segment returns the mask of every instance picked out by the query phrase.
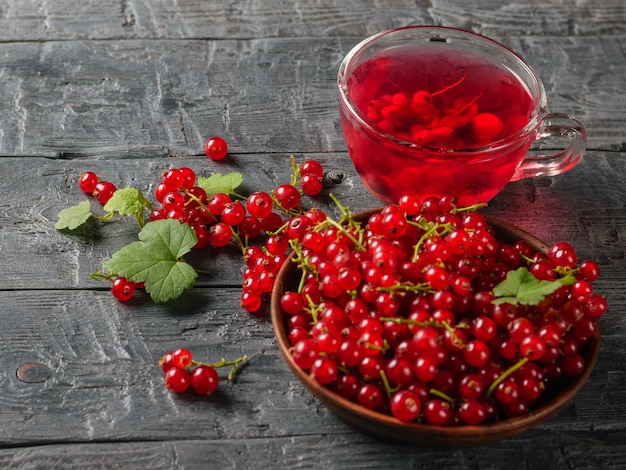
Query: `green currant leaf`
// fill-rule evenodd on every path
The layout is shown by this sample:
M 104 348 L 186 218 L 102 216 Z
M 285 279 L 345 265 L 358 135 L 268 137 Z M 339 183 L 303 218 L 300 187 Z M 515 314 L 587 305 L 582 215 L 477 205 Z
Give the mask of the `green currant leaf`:
M 84 200 L 77 205 L 61 210 L 58 214 L 58 220 L 55 225 L 56 230 L 61 230 L 65 229 L 74 230 L 85 223 L 92 215 L 90 201 L 88 200 Z
M 110 259 L 105 262 L 104 267 L 108 270 L 124 276 L 134 282 L 145 282 L 145 288 L 155 303 L 161 303 L 178 297 L 184 290 L 193 286 L 198 273 L 181 258 L 198 242 L 193 230 L 188 224 L 184 224 L 172 219 L 164 219 L 147 223 L 139 233 L 140 241 L 131 243 L 114 253 Z
M 212 196 L 219 193 L 232 194 L 236 194 L 235 189 L 242 184 L 243 180 L 242 174 L 237 172 L 234 172 L 223 175 L 218 173 L 214 174 L 209 177 L 199 177 L 197 184 L 199 186 L 206 192 L 208 197 Z
M 106 212 L 117 212 L 123 216 L 135 215 L 143 211 L 144 207 L 149 207 L 149 203 L 138 189 L 130 187 L 116 190 L 112 197 L 103 207 Z
M 539 280 L 525 267 L 521 267 L 517 269 L 509 271 L 505 279 L 492 289 L 496 298 L 491 303 L 498 304 L 507 303 L 515 305 L 538 305 L 548 295 L 554 292 L 563 285 L 567 285 L 575 282 L 575 278 L 570 275 L 564 277 L 553 281 Z

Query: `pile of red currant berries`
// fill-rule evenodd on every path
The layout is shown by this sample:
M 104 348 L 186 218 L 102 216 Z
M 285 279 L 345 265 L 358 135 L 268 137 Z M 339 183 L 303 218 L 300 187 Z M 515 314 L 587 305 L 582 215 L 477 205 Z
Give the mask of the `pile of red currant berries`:
M 97 201 L 103 205 L 110 200 L 117 189 L 116 185 L 109 181 L 100 180 L 97 174 L 90 171 L 80 173 L 78 183 L 81 190 L 85 193 L 94 197 Z M 132 282 L 121 276 L 102 276 L 111 281 L 111 293 L 117 300 L 126 301 L 132 298 L 137 288 L 143 288 L 143 285 Z
M 366 116 L 379 128 L 405 140 L 415 142 L 421 145 L 442 148 L 463 148 L 469 146 L 483 145 L 491 142 L 499 135 L 503 128 L 503 122 L 498 116 L 490 112 L 481 111 L 477 103 L 487 89 L 484 89 L 475 96 L 459 98 L 452 100 L 443 99 L 448 91 L 455 88 L 465 81 L 467 74 L 456 82 L 442 89 L 432 93 L 424 90 L 413 92 L 398 92 L 394 94 L 385 94 L 367 102 Z
M 158 204 L 150 210 L 149 220 L 173 219 L 191 226 L 198 240 L 193 249 L 201 249 L 208 246 L 223 247 L 234 241 L 242 250 L 247 267 L 244 276 L 241 304 L 247 311 L 254 312 L 260 310 L 264 299 L 272 290 L 275 276 L 286 258 L 289 247 L 289 239 L 298 237 L 322 213 L 314 210 L 306 212 L 300 208 L 302 195 L 313 197 L 319 195 L 323 188 L 324 167 L 317 161 L 312 159 L 296 164 L 292 155 L 292 182 L 279 185 L 270 192 L 257 191 L 245 196 L 236 196 L 224 193 L 209 195 L 198 183 L 196 173 L 189 167 L 172 168 L 164 172 L 154 191 L 154 196 Z M 106 204 L 118 188 L 112 183 L 100 180 L 96 174 L 90 171 L 79 174 L 79 188 L 102 204 Z M 122 277 L 102 275 L 112 282 L 111 290 L 114 297 L 122 302 L 132 298 L 136 289 L 142 287 Z M 226 156 L 227 143 L 221 137 L 212 137 L 206 141 L 205 149 L 207 156 L 214 160 L 221 160 Z
M 197 394 L 208 396 L 212 395 L 217 389 L 220 382 L 220 378 L 216 369 L 226 366 L 233 366 L 227 380 L 231 380 L 234 374 L 239 371 L 240 364 L 246 360 L 246 356 L 230 361 L 222 360 L 216 363 L 208 364 L 196 361 L 193 359 L 191 351 L 186 348 L 179 348 L 174 351 L 166 353 L 159 361 L 159 365 L 165 375 L 165 384 L 166 388 L 176 393 L 183 393 L 190 389 Z
M 598 265 L 590 260 L 579 262 L 572 246 L 562 242 L 552 245 L 546 254 L 536 252 L 524 241 L 510 244 L 500 240 L 481 212 L 456 208 L 454 198 L 444 196 L 420 201 L 413 197 L 403 197 L 398 204 L 386 206 L 361 225 L 348 215 L 338 224 L 320 216 L 318 222 L 308 221 L 307 230 L 298 233 L 293 246 L 294 260 L 303 274 L 299 287 L 285 291 L 280 299 L 294 362 L 320 384 L 369 409 L 387 413 L 404 422 L 416 421 L 438 426 L 475 425 L 526 414 L 556 383 L 581 373 L 585 366 L 585 346 L 597 333 L 598 318 L 608 310 L 605 298 L 594 292 L 591 284 L 598 276 Z M 563 285 L 536 305 L 494 302 L 493 288 L 505 278 L 508 272 L 525 266 L 538 280 L 554 280 L 570 274 L 576 280 L 570 285 Z

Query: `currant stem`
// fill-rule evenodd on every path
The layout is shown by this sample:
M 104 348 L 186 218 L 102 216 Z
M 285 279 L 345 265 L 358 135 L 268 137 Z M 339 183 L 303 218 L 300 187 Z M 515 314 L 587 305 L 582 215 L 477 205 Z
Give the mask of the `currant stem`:
M 528 358 L 524 357 L 510 367 L 505 371 L 492 383 L 487 392 L 486 396 L 490 397 L 499 385 L 508 377 L 520 368 L 530 360 Z
M 465 74 L 456 82 L 438 91 L 431 94 L 431 96 L 435 96 L 443 93 L 459 85 L 468 78 L 468 74 Z
M 428 223 L 429 227 L 423 227 L 424 224 L 415 224 L 421 228 L 425 229 L 425 232 L 420 238 L 417 242 L 414 247 L 414 251 L 412 261 L 416 262 L 418 259 L 421 247 L 426 240 L 435 234 L 439 236 L 443 236 L 455 229 L 451 224 Z M 443 229 L 441 232 L 438 230 Z M 414 222 L 410 222 L 414 224 Z
M 104 280 L 112 282 L 119 276 L 114 273 L 106 273 L 99 271 L 95 272 L 90 273 L 90 278 L 97 281 L 102 282 L 100 281 Z
M 92 214 L 93 217 L 101 221 L 108 221 L 113 219 L 115 215 L 115 212 L 109 212 L 101 216 L 99 216 Z
M 219 368 L 227 366 L 232 366 L 232 369 L 228 376 L 228 380 L 232 380 L 234 374 L 239 371 L 239 365 L 243 362 L 247 360 L 247 354 L 241 357 L 233 360 L 228 361 L 223 358 L 219 361 L 212 363 L 206 363 L 198 361 L 192 360 L 190 365 L 194 367 L 202 365 L 215 368 Z
M 291 156 L 290 154 L 292 172 L 291 177 L 291 185 L 296 186 L 300 177 L 300 173 L 298 165 L 297 165 L 295 160 L 295 156 L 292 154 Z
M 413 284 L 407 283 L 400 283 L 389 286 L 380 286 L 376 288 L 377 291 L 384 292 L 397 292 L 426 293 L 431 293 L 436 292 L 426 283 Z
M 391 386 L 389 382 L 385 372 L 381 368 L 380 373 L 380 377 L 384 387 L 388 400 L 390 400 L 393 393 L 395 391 Z
M 446 322 L 438 322 L 434 320 L 422 321 L 412 320 L 407 318 L 393 317 L 387 317 L 383 316 L 378 318 L 382 322 L 391 322 L 399 324 L 406 324 L 412 326 L 416 326 L 425 327 L 432 326 L 434 327 L 448 330 L 452 332 L 456 329 L 466 329 L 471 327 L 469 325 L 464 323 L 462 324 L 452 326 Z
M 488 203 L 476 203 L 476 204 L 460 208 L 453 208 L 450 212 L 450 213 L 455 214 L 462 212 L 473 212 L 477 211 L 482 208 L 487 207 Z
M 437 397 L 442 399 L 451 404 L 455 404 L 455 400 L 451 397 L 443 392 L 433 388 L 432 387 L 429 391 L 430 394 Z

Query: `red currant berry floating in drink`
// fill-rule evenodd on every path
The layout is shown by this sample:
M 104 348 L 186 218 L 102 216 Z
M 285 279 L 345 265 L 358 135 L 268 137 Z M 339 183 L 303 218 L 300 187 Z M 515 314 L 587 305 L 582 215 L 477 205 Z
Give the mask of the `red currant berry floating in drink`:
M 228 151 L 228 146 L 226 142 L 223 138 L 215 136 L 208 139 L 205 144 L 205 153 L 211 160 L 218 161 L 224 159 Z

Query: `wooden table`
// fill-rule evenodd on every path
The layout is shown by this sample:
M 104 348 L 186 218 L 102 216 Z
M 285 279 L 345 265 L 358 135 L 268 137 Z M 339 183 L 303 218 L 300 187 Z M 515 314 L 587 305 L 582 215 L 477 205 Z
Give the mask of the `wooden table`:
M 626 469 L 626 208 L 626 6 L 622 0 L 542 1 L 332 1 L 276 0 L 268 2 L 60 0 L 55 2 L 4 0 L 0 6 L 0 333 L 0 468 L 439 468 Z M 378 31 L 410 24 L 439 24 L 469 29 L 498 39 L 525 57 L 543 79 L 551 110 L 567 112 L 583 121 L 588 131 L 588 149 L 582 162 L 566 175 L 510 183 L 485 211 L 525 228 L 546 241 L 569 240 L 583 257 L 597 259 L 603 272 L 595 288 L 607 298 L 611 309 L 602 320 L 603 338 L 599 360 L 590 381 L 571 405 L 549 421 L 516 437 L 478 448 L 440 450 L 384 441 L 356 432 L 332 415 L 296 381 L 277 352 L 269 319 L 246 313 L 239 305 L 242 259 L 236 248 L 205 250 L 192 261 L 205 270 L 195 288 L 173 302 L 155 305 L 141 292 L 129 303 L 114 301 L 106 285 L 89 278 L 114 251 L 136 239 L 136 224 L 119 218 L 86 238 L 63 235 L 53 228 L 59 211 L 86 199 L 77 186 L 78 173 L 90 170 L 122 187 L 133 186 L 150 195 L 163 170 L 187 165 L 203 176 L 234 171 L 244 174 L 243 192 L 267 190 L 290 179 L 290 153 L 299 161 L 312 157 L 346 176 L 332 191 L 355 211 L 376 206 L 349 163 L 339 123 L 335 79 L 340 60 L 359 40 Z M 225 383 L 211 400 L 165 391 L 157 361 L 162 354 L 180 346 L 189 347 L 199 359 L 213 360 L 248 355 L 248 365 L 232 383 Z M 231 145 L 225 162 L 212 162 L 203 155 L 203 144 L 210 135 L 220 135 Z

